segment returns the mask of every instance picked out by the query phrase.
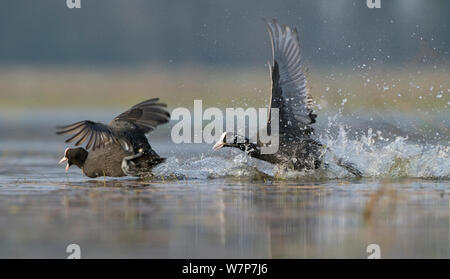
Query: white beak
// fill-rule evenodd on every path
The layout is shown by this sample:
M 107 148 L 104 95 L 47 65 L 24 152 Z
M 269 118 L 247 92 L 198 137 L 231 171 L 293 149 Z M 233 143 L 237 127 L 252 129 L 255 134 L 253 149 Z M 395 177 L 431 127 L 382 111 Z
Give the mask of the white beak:
M 214 145 L 212 149 L 215 151 L 223 147 L 225 144 L 223 141 L 220 141 L 218 142 Z
M 58 164 L 60 164 L 69 160 L 68 159 L 67 157 L 63 157 L 59 162 Z
M 221 136 L 217 143 L 214 145 L 212 149 L 215 151 L 221 148 L 225 145 L 226 141 L 225 143 L 225 138 L 227 134 L 227 132 L 223 132 Z
M 59 162 L 60 165 L 62 163 L 68 161 L 68 158 L 67 157 L 63 157 Z M 70 167 L 68 163 L 67 163 L 65 168 L 65 172 L 68 172 L 69 168 Z

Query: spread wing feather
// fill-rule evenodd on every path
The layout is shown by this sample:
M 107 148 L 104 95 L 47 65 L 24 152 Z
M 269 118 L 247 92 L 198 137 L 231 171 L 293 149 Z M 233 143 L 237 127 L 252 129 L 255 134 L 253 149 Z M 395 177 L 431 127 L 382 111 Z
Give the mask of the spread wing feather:
M 170 118 L 170 114 L 166 110 L 166 105 L 158 102 L 159 98 L 156 98 L 147 100 L 136 105 L 118 116 L 108 125 L 99 122 L 95 122 L 88 120 L 80 121 L 70 125 L 57 127 L 57 135 L 73 135 L 65 141 L 67 142 L 75 142 L 76 146 L 86 143 L 86 150 L 91 148 L 94 150 L 101 147 L 110 142 L 125 144 L 123 139 L 117 136 L 117 127 L 120 126 L 120 122 L 125 121 L 133 124 L 140 128 L 142 132 L 147 133 L 156 128 L 157 126 L 168 122 Z
M 102 123 L 87 120 L 83 121 L 80 121 L 70 125 L 57 127 L 58 131 L 57 132 L 58 135 L 74 135 L 65 141 L 67 143 L 76 141 L 75 145 L 77 146 L 82 144 L 87 141 L 86 149 L 90 149 L 92 146 L 93 150 L 94 150 L 103 146 L 107 143 L 112 141 L 114 142 L 118 142 L 110 128 L 106 125 Z
M 114 118 L 113 122 L 125 121 L 133 123 L 143 130 L 146 134 L 147 133 L 153 130 L 159 125 L 164 124 L 168 122 L 170 118 L 170 113 L 165 109 L 167 104 L 158 103 L 158 98 L 153 98 L 140 103 L 134 106 L 128 110 Z
M 313 114 L 312 105 L 312 98 L 308 91 L 306 78 L 302 60 L 297 29 L 292 29 L 286 25 L 281 26 L 274 20 L 267 22 L 266 21 L 272 45 L 273 61 L 271 68 L 272 87 L 271 108 L 278 108 L 280 120 L 280 132 L 293 132 L 302 135 L 308 135 L 314 130 L 309 125 L 315 122 L 316 114 Z

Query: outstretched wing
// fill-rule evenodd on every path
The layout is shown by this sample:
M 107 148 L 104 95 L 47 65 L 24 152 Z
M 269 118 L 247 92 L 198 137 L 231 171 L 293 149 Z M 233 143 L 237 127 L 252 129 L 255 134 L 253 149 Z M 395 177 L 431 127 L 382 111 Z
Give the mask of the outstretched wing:
M 274 20 L 267 23 L 268 30 L 271 38 L 273 57 L 273 64 L 271 68 L 272 80 L 271 108 L 278 108 L 280 120 L 280 133 L 294 133 L 298 135 L 309 135 L 313 130 L 310 124 L 315 123 L 316 114 L 313 114 L 312 105 L 312 99 L 308 91 L 306 79 L 302 61 L 297 30 L 293 29 L 286 25 L 281 26 Z M 269 125 L 271 120 L 269 116 Z
M 154 98 L 140 103 L 116 117 L 109 125 L 98 122 L 89 121 L 89 120 L 82 121 L 66 126 L 57 127 L 57 134 L 62 135 L 74 135 L 65 141 L 67 143 L 76 141 L 75 145 L 77 146 L 87 142 L 86 149 L 90 150 L 91 146 L 94 150 L 101 147 L 110 142 L 112 142 L 127 145 L 124 139 L 117 137 L 117 128 L 123 121 L 131 123 L 140 128 L 143 133 L 147 133 L 153 130 L 157 126 L 168 122 L 170 118 L 170 114 L 165 110 L 166 104 L 157 103 L 158 98 Z
M 67 143 L 76 141 L 75 145 L 77 146 L 87 142 L 86 149 L 90 150 L 91 146 L 94 150 L 103 146 L 107 143 L 112 141 L 118 143 L 118 140 L 114 136 L 110 128 L 106 125 L 102 123 L 85 120 L 70 125 L 57 127 L 57 135 L 74 135 L 65 141 Z
M 144 131 L 145 134 L 153 130 L 159 125 L 165 124 L 169 121 L 170 117 L 170 113 L 166 109 L 166 104 L 158 103 L 159 98 L 154 98 L 142 102 L 134 106 L 128 110 L 121 114 L 116 117 L 110 124 L 111 125 L 121 121 L 125 121 L 130 122 L 134 124 Z

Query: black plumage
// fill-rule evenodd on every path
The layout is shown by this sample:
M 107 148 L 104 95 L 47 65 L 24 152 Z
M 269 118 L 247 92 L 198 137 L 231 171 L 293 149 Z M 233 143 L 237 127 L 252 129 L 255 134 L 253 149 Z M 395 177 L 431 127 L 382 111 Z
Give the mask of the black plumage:
M 141 173 L 150 171 L 152 167 L 164 161 L 151 147 L 145 135 L 156 128 L 158 126 L 168 122 L 170 118 L 170 114 L 166 109 L 166 105 L 158 102 L 159 98 L 153 98 L 140 103 L 114 118 L 109 124 L 105 124 L 88 120 L 80 121 L 70 125 L 57 127 L 57 134 L 62 135 L 72 135 L 65 142 L 75 142 L 75 146 L 86 144 L 86 149 L 82 148 L 66 149 L 64 158 L 60 162 L 68 161 L 67 170 L 73 163 L 81 168 L 86 175 L 90 177 L 105 176 L 123 176 L 136 173 L 138 167 Z M 132 162 L 133 168 L 123 164 L 124 160 L 127 164 Z M 129 172 L 130 169 L 136 170 L 133 173 Z M 123 159 L 128 157 L 128 161 Z M 130 156 L 134 156 L 132 160 Z
M 292 29 L 288 26 L 278 24 L 276 20 L 266 22 L 271 41 L 273 58 L 271 69 L 272 86 L 270 108 L 279 108 L 279 147 L 277 152 L 273 154 L 261 154 L 261 142 L 251 143 L 247 138 L 231 133 L 224 133 L 220 139 L 213 148 L 218 149 L 222 147 L 235 147 L 244 151 L 250 156 L 276 164 L 281 164 L 296 170 L 315 169 L 320 168 L 325 149 L 320 142 L 313 138 L 314 128 L 310 125 L 315 123 L 316 115 L 312 110 L 313 101 L 308 89 L 304 66 L 301 54 L 297 29 Z M 267 130 L 270 134 L 271 115 L 269 114 L 267 126 Z

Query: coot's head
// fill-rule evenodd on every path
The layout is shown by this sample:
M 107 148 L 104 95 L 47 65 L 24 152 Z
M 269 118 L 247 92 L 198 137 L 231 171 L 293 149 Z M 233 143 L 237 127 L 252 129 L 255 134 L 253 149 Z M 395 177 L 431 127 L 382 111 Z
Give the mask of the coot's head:
M 67 162 L 66 169 L 65 167 L 66 173 L 70 167 L 70 166 L 75 165 L 79 167 L 80 168 L 82 168 L 88 155 L 88 153 L 84 148 L 78 147 L 80 148 L 67 148 L 64 153 L 64 157 L 59 161 L 60 164 L 64 162 Z
M 225 147 L 234 147 L 239 148 L 243 150 L 245 150 L 245 146 L 249 144 L 249 139 L 243 136 L 240 136 L 230 132 L 224 132 L 221 136 L 217 143 L 213 146 L 213 150 L 217 150 L 222 148 Z

